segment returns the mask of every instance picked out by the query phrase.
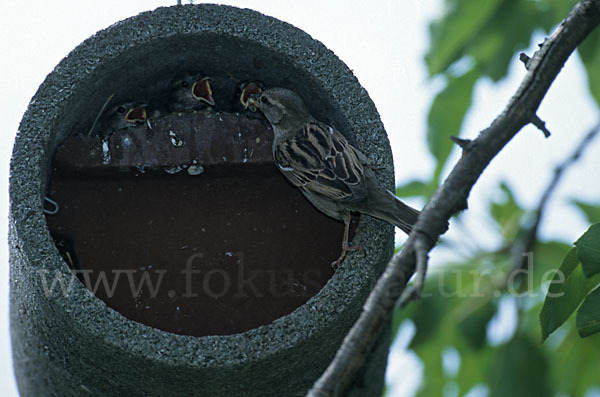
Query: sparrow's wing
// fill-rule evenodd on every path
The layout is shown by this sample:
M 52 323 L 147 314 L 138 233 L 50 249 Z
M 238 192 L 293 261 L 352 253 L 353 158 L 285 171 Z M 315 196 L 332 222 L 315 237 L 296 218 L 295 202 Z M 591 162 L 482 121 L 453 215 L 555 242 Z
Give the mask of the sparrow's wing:
M 366 190 L 363 167 L 354 149 L 340 132 L 325 124 L 314 121 L 306 124 L 296 133 L 276 145 L 274 152 L 275 161 L 282 172 L 295 186 L 328 199 L 339 201 L 359 201 L 366 198 Z

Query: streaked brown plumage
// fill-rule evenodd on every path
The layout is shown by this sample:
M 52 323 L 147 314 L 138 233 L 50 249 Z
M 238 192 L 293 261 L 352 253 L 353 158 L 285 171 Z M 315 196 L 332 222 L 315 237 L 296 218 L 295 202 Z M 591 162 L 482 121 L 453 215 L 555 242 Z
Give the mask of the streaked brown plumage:
M 329 216 L 345 222 L 345 229 L 341 256 L 331 265 L 335 267 L 342 262 L 347 252 L 357 249 L 348 245 L 348 231 L 352 212 L 363 213 L 383 220 L 398 227 L 408 234 L 418 217 L 419 212 L 403 203 L 391 192 L 380 185 L 366 157 L 349 143 L 339 131 L 313 118 L 301 98 L 293 91 L 282 88 L 270 88 L 257 95 L 251 97 L 251 104 L 261 110 L 274 129 L 273 157 L 280 170 L 293 185 L 299 188 L 308 200 L 318 209 Z

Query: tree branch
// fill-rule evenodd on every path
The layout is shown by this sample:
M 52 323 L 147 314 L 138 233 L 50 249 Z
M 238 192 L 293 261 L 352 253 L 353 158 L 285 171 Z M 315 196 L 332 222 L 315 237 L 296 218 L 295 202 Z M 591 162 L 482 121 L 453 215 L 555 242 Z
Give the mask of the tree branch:
M 514 265 L 513 270 L 526 269 L 528 265 L 528 259 L 524 254 L 532 251 L 537 239 L 537 233 L 543 216 L 544 210 L 551 196 L 558 185 L 565 171 L 579 159 L 587 147 L 600 131 L 600 121 L 585 135 L 571 155 L 566 158 L 562 163 L 555 168 L 554 175 L 552 179 L 544 191 L 535 212 L 535 217 L 533 222 L 526 232 L 525 236 L 513 247 L 513 261 Z
M 545 123 L 545 122 L 540 119 L 536 114 L 534 114 L 531 121 L 533 125 L 537 127 L 540 131 L 542 131 L 545 137 L 547 138 L 551 135 L 550 131 L 546 128 Z
M 439 237 L 446 229 L 447 222 L 452 215 L 466 208 L 469 192 L 488 164 L 517 133 L 524 126 L 531 122 L 542 100 L 553 81 L 572 52 L 600 22 L 600 0 L 581 0 L 573 9 L 552 35 L 540 48 L 528 62 L 528 71 L 516 92 L 500 115 L 470 144 L 464 149 L 461 158 L 421 214 L 402 251 L 392 258 L 367 300 L 359 318 L 346 336 L 334 359 L 309 392 L 307 396 L 335 396 L 346 390 L 353 376 L 363 362 L 392 312 L 396 302 L 403 292 L 415 269 L 415 245 L 418 240 L 424 241 L 426 253 L 432 249 Z

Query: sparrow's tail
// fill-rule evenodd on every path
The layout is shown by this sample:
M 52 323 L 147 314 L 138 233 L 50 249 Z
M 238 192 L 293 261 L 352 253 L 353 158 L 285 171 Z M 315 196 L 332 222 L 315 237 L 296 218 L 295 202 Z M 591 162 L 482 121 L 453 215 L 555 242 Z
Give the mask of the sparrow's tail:
M 385 221 L 399 228 L 407 234 L 411 232 L 413 225 L 417 222 L 420 212 L 404 203 L 389 190 L 382 187 L 370 169 L 365 166 L 365 178 L 367 185 L 367 204 L 359 211 L 367 214 Z
M 381 218 L 393 224 L 407 234 L 410 234 L 412 227 L 416 222 L 419 216 L 420 212 L 404 203 L 390 191 L 386 190 L 393 200 L 388 201 L 391 205 L 384 207 L 381 213 L 382 217 Z
M 361 211 L 394 225 L 399 228 L 407 234 L 411 232 L 413 225 L 417 222 L 420 212 L 404 203 L 390 191 L 377 185 L 372 187 L 369 193 L 367 211 Z

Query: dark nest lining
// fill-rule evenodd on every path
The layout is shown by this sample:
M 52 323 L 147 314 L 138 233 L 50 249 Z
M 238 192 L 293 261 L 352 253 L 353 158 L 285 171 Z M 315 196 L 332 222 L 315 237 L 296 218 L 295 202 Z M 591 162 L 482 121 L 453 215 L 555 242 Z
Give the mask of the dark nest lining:
M 200 119 L 187 115 L 159 118 L 152 130 L 144 125 L 131 135 L 130 158 L 123 159 L 124 142 L 112 143 L 124 135 L 119 131 L 110 137 L 112 157 L 109 167 L 99 164 L 101 143 L 73 138 L 62 142 L 71 151 L 63 150 L 58 163 L 72 161 L 69 168 L 55 167 L 48 193 L 63 209 L 48 219 L 49 229 L 62 247 L 69 245 L 80 268 L 79 277 L 103 301 L 129 318 L 167 331 L 198 336 L 238 333 L 265 324 L 294 310 L 321 289 L 332 274 L 328 266 L 339 254 L 342 231 L 341 224 L 315 211 L 293 188 L 289 188 L 272 163 L 270 148 L 272 133 L 268 125 L 244 114 L 221 113 L 217 102 L 217 114 L 204 113 L 203 128 L 191 128 Z M 131 48 L 115 57 L 105 58 L 86 83 L 85 89 L 77 91 L 67 112 L 61 116 L 59 132 L 85 135 L 105 101 L 112 96 L 111 104 L 141 99 L 153 106 L 164 107 L 170 81 L 176 74 L 187 71 L 201 71 L 216 81 L 263 81 L 267 87 L 281 86 L 291 88 L 304 97 L 313 114 L 328 123 L 343 119 L 331 105 L 325 91 L 319 87 L 312 77 L 273 50 L 251 41 L 219 35 L 205 34 L 162 38 Z M 193 298 L 186 294 L 187 276 L 181 272 L 190 258 L 207 255 L 193 264 L 203 273 L 190 277 L 194 285 L 202 285 L 205 293 Z M 249 165 L 242 162 L 243 150 L 252 150 L 252 142 L 236 142 L 238 131 L 249 126 L 262 142 Z M 206 173 L 196 178 L 163 175 L 164 171 L 187 167 L 193 163 L 206 168 Z M 234 285 L 241 281 L 243 290 L 253 283 L 243 283 L 248 272 L 264 273 L 251 280 L 262 280 L 248 297 Z M 175 148 L 168 143 L 170 130 L 185 137 L 183 147 Z M 144 276 L 153 283 L 161 282 L 155 296 L 148 287 L 136 292 Z M 227 252 L 243 252 L 243 258 L 221 257 Z M 271 292 L 287 288 L 286 297 Z M 98 284 L 102 275 L 106 275 L 108 284 Z M 249 205 L 249 209 L 241 216 L 238 209 Z M 215 97 L 220 94 L 218 85 L 213 84 Z M 235 195 L 241 188 L 246 189 L 245 195 Z M 253 232 L 252 222 L 263 231 Z M 74 152 L 73 140 L 81 146 Z M 134 173 L 136 167 L 148 174 Z M 130 179 L 122 173 L 130 170 Z M 82 277 L 89 271 L 89 281 Z M 214 122 L 225 117 L 227 122 Z M 128 277 L 133 277 L 133 290 Z M 156 220 L 154 227 L 146 223 Z M 229 223 L 229 232 L 222 229 Z M 92 180 L 86 174 L 96 174 Z
M 234 334 L 265 325 L 297 308 L 321 289 L 333 273 L 329 264 L 338 257 L 343 232 L 341 223 L 328 218 L 314 209 L 295 188 L 288 185 L 273 163 L 271 156 L 272 132 L 267 122 L 250 113 L 219 113 L 209 109 L 199 112 L 174 113 L 143 124 L 114 132 L 104 139 L 79 134 L 69 138 L 57 149 L 48 196 L 59 204 L 59 213 L 47 216 L 48 227 L 62 256 L 86 287 L 111 307 L 130 319 L 170 332 L 196 336 Z

